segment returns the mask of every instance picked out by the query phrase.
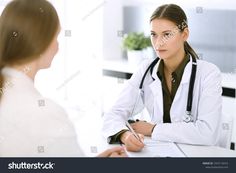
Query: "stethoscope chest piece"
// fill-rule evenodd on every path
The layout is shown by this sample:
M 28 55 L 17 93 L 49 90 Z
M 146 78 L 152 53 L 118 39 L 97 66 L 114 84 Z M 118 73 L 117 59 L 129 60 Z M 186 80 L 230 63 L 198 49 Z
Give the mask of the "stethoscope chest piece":
M 186 113 L 183 119 L 184 122 L 188 123 L 193 121 L 193 118 L 190 112 L 186 112 Z

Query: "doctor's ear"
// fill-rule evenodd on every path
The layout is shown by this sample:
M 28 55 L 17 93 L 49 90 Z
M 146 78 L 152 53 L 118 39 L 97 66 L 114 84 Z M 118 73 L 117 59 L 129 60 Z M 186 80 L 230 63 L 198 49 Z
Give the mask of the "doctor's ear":
M 187 41 L 187 40 L 189 36 L 189 30 L 190 29 L 186 28 L 182 31 L 182 35 L 183 41 Z

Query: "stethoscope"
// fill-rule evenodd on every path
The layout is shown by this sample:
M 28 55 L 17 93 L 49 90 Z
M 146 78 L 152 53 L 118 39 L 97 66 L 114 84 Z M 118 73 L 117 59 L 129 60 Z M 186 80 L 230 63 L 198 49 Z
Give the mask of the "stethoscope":
M 187 123 L 189 122 L 193 122 L 193 117 L 191 113 L 192 107 L 192 103 L 193 93 L 195 78 L 196 77 L 197 63 L 196 59 L 193 55 L 192 58 L 192 69 L 191 74 L 189 87 L 188 94 L 187 104 L 186 109 L 186 113 L 183 119 L 183 121 Z M 159 59 L 159 57 L 157 57 L 148 67 L 145 72 L 140 83 L 139 88 L 139 92 L 141 93 L 143 86 L 144 81 L 149 70 L 150 70 L 150 74 L 152 75 L 153 70 L 154 66 L 158 63 Z M 154 78 L 151 79 L 155 80 Z M 136 102 L 135 105 L 137 104 Z

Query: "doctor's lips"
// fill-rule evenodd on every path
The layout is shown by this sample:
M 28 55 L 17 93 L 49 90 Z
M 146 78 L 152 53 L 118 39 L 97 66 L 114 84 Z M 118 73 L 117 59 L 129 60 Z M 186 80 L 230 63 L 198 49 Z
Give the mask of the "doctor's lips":
M 162 53 L 168 50 L 162 49 L 156 49 L 156 52 Z

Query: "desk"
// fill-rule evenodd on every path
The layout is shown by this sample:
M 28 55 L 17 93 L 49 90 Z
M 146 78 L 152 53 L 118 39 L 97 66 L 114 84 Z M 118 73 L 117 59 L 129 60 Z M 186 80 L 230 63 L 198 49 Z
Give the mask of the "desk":
M 82 118 L 76 127 L 78 135 L 78 140 L 81 147 L 83 149 L 86 156 L 95 156 L 106 149 L 114 147 L 116 145 L 109 145 L 104 137 L 102 137 L 101 132 L 102 122 L 102 118 L 94 116 L 95 117 L 89 116 Z M 214 146 L 197 146 L 193 145 L 177 144 L 177 145 L 182 152 L 187 156 L 185 157 L 236 157 L 236 151 L 226 149 Z M 148 156 L 143 156 L 146 157 Z
M 186 152 L 187 157 L 236 157 L 236 151 L 232 150 L 230 150 L 223 148 L 215 146 L 197 146 L 182 144 L 177 144 L 181 149 L 185 154 Z

